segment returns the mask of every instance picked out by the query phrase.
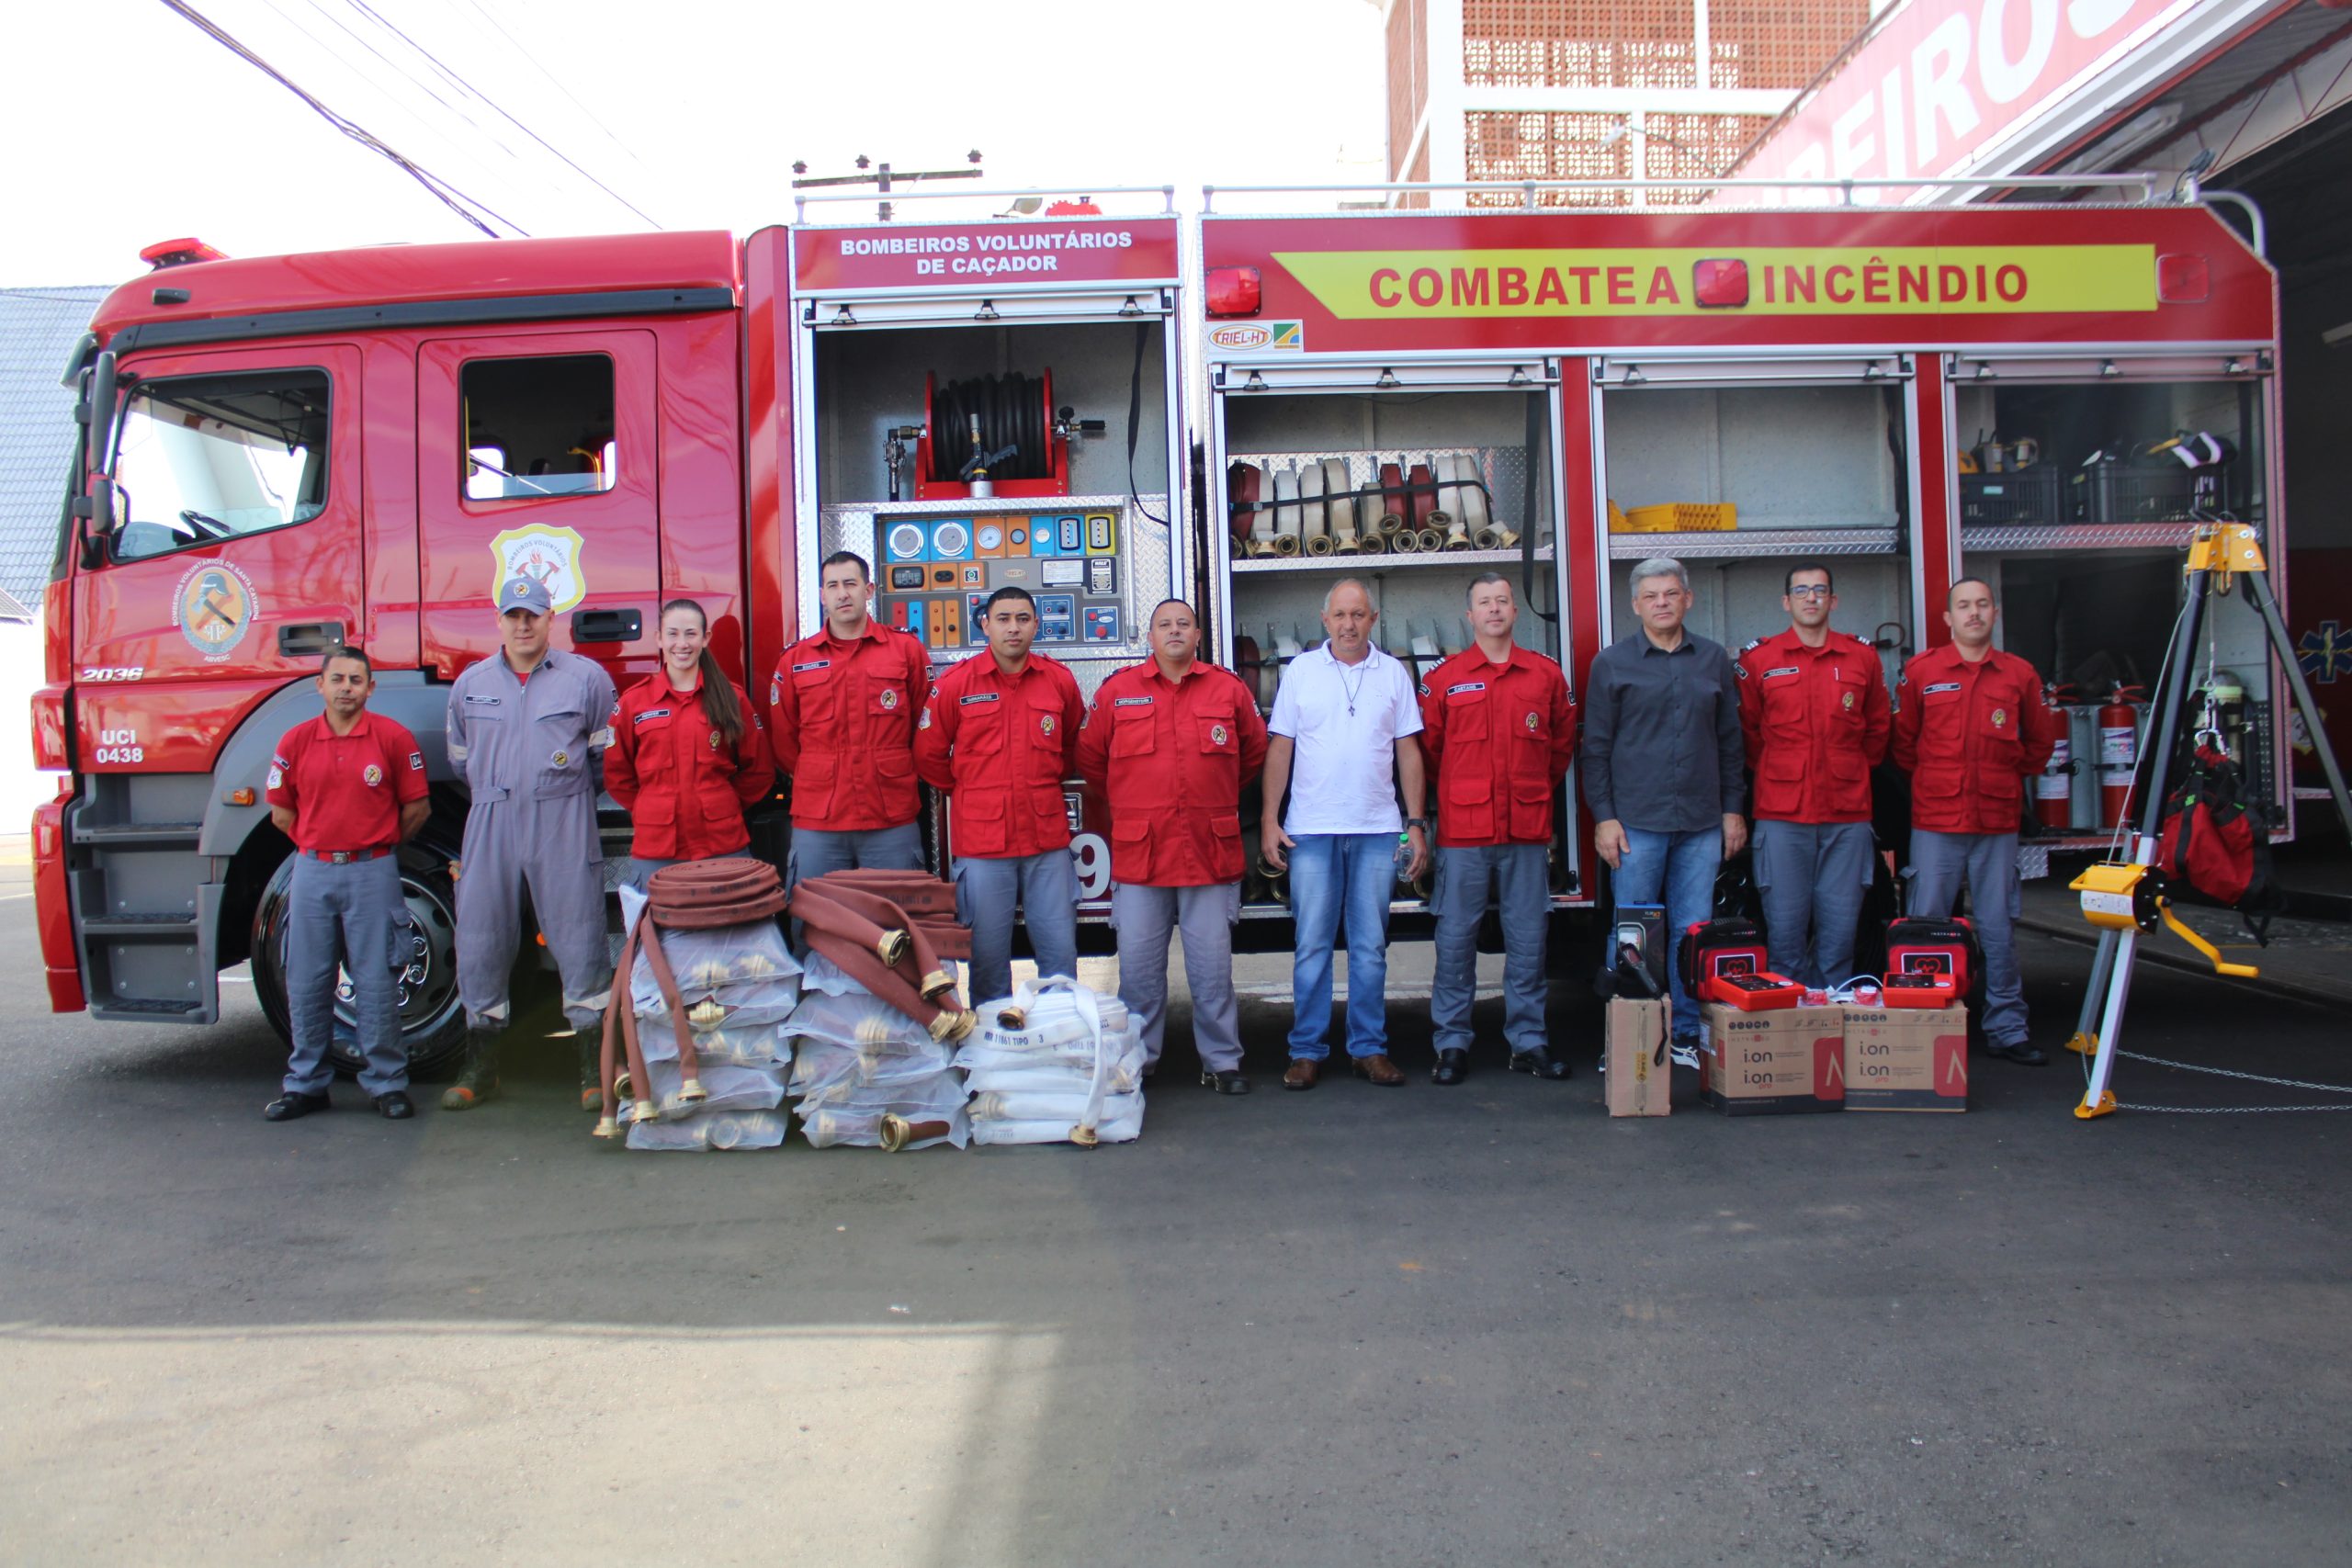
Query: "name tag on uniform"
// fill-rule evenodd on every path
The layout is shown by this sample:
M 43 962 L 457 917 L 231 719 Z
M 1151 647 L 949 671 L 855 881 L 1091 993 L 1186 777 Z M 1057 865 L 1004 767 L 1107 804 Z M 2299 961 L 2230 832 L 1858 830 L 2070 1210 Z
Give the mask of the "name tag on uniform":
M 1146 707 L 1154 705 L 1155 699 L 1148 696 L 1114 699 L 1114 707 Z
M 666 718 L 672 716 L 673 710 L 663 707 L 642 712 L 635 716 L 632 723 L 640 724 L 657 718 Z
M 468 705 L 499 705 L 503 700 L 497 695 L 468 694 L 464 700 Z
M 1931 695 L 1950 692 L 1957 692 L 1962 690 L 1962 683 L 1956 682 L 1929 683 L 1924 689 L 1924 694 Z
M 1801 668 L 1792 666 L 1770 669 L 1763 671 L 1763 678 L 1768 679 L 1787 676 L 1793 676 L 1801 673 Z
M 1001 694 L 991 692 L 964 695 L 960 698 L 959 705 L 971 705 L 977 704 L 994 703 L 1001 700 Z
M 1453 684 L 1446 689 L 1445 695 L 1450 696 L 1465 693 L 1481 692 L 1487 690 L 1487 683 L 1482 681 Z
M 831 661 L 829 658 L 795 663 L 792 667 L 792 672 L 796 674 L 816 670 L 830 669 Z

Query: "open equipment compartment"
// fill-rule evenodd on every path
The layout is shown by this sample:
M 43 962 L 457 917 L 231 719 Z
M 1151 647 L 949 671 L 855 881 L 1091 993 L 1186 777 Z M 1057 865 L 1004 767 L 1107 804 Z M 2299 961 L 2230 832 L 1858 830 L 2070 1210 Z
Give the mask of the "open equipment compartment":
M 1609 590 L 1600 606 L 1604 642 L 1630 631 L 1631 573 L 1637 562 L 1660 556 L 1679 560 L 1690 572 L 1695 599 L 1689 626 L 1732 650 L 1788 628 L 1782 600 L 1788 570 L 1808 560 L 1829 568 L 1838 602 L 1832 626 L 1877 645 L 1890 687 L 1904 656 L 1918 647 L 1910 553 L 1918 476 L 1913 456 L 1915 377 L 1911 355 L 1848 355 L 1810 360 L 1772 358 L 1594 359 L 1596 491 L 1604 497 Z M 1640 525 L 1665 507 L 1711 526 L 1650 531 Z
M 978 611 L 995 589 L 1021 586 L 1038 603 L 1037 650 L 1069 666 L 1089 696 L 1113 671 L 1147 655 L 1144 617 L 1193 578 L 1195 553 L 1185 516 L 1183 406 L 1170 322 L 1179 300 L 1178 232 L 1173 218 L 1087 216 L 795 229 L 795 470 L 798 515 L 816 524 L 797 530 L 798 625 L 820 624 L 820 563 L 836 549 L 852 549 L 874 564 L 877 617 L 922 639 L 936 669 L 985 651 Z M 1108 908 L 1109 850 L 1086 825 L 1082 789 L 1067 784 L 1083 913 L 1098 918 Z M 937 801 L 925 821 L 934 864 L 947 863 L 944 809 Z
M 2150 737 L 2150 707 L 2184 590 L 2183 552 L 2199 521 L 2241 520 L 2273 539 L 2274 361 L 2266 344 L 2252 343 L 2193 354 L 2152 352 L 2144 345 L 2117 344 L 2109 351 L 1952 356 L 1949 368 L 1962 570 L 1993 581 L 2003 604 L 1997 639 L 2046 673 L 2068 715 L 2068 774 L 2052 773 L 2035 802 L 2039 853 L 2106 848 L 2122 814 L 2139 811 L 2128 792 Z M 2219 733 L 2245 773 L 2251 795 L 2281 807 L 2281 836 L 2287 835 L 2287 735 L 2278 722 L 2280 683 L 2257 612 L 2239 594 L 2212 600 L 2193 658 L 2199 694 L 2213 672 Z M 2127 709 L 2132 732 L 2127 747 L 2120 732 Z
M 1325 360 L 1220 359 L 1211 333 L 1209 497 L 1206 551 L 1216 606 L 1217 657 L 1238 670 L 1270 711 L 1284 662 L 1322 641 L 1321 607 L 1328 590 L 1346 577 L 1363 581 L 1380 615 L 1374 638 L 1418 676 L 1474 641 L 1465 617 L 1467 589 L 1483 573 L 1507 577 L 1521 604 L 1518 641 L 1557 660 L 1565 651 L 1565 595 L 1559 550 L 1558 362 L 1525 356 L 1395 367 Z M 1244 885 L 1244 916 L 1264 918 L 1283 913 L 1281 880 L 1261 875 L 1255 850 L 1257 802 L 1253 792 L 1242 810 L 1252 869 Z M 1572 810 L 1560 812 L 1551 878 L 1556 902 L 1572 898 L 1577 886 Z M 1261 479 L 1259 510 L 1239 500 L 1236 476 L 1252 468 Z M 1399 886 L 1392 908 L 1421 908 L 1427 887 Z M 1305 540 L 1268 554 L 1267 531 Z M 1352 525 L 1330 505 L 1334 493 L 1353 512 Z M 1430 816 L 1442 810 L 1442 791 L 1431 789 Z M 1329 553 L 1310 553 L 1319 534 Z M 1302 497 L 1284 481 L 1303 479 Z

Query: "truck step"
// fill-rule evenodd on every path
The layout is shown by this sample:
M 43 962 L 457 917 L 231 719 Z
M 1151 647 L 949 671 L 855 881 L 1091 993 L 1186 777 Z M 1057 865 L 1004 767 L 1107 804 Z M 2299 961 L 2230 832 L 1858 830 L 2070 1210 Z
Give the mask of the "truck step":
M 193 845 L 200 835 L 201 822 L 142 822 L 125 824 L 75 824 L 73 839 L 75 844 L 111 847 Z
M 84 919 L 81 928 L 85 937 L 140 940 L 164 940 L 194 936 L 198 929 L 198 920 L 193 915 L 179 913 L 119 913 Z
M 194 1000 L 117 998 L 101 1002 L 94 999 L 88 1009 L 94 1018 L 179 1017 L 198 1013 L 203 1004 Z

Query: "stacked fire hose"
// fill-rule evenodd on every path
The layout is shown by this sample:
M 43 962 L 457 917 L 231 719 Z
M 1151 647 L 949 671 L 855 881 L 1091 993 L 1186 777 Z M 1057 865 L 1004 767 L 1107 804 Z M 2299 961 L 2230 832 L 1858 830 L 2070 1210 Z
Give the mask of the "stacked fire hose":
M 1013 996 L 985 1006 L 978 1032 L 957 1052 L 955 1063 L 966 1072 L 972 1096 L 967 1108 L 973 1141 L 982 1145 L 1069 1143 L 1084 1145 L 1133 1140 L 1139 1134 L 1144 1107 L 1142 1082 L 1145 1049 L 1139 1022 L 1115 997 L 1102 996 L 1068 977 L 1055 976 L 1019 986 Z
M 1489 491 L 1477 457 L 1465 453 L 1433 453 L 1426 463 L 1377 462 L 1377 482 L 1358 487 L 1344 458 L 1307 458 L 1291 469 L 1269 471 L 1254 463 L 1238 461 L 1228 468 L 1228 513 L 1236 551 L 1258 558 L 1510 549 L 1519 544 L 1519 531 L 1494 518 Z
M 628 928 L 605 1021 L 601 1070 L 603 1103 L 594 1135 L 614 1139 L 625 1125 L 629 1149 L 732 1149 L 778 1146 L 787 1129 L 783 1102 L 789 1050 L 786 1022 L 799 1004 L 799 970 L 775 919 L 785 897 L 774 868 L 752 860 L 722 860 L 670 866 L 654 874 L 648 897 L 623 889 L 623 910 Z
M 804 1133 L 813 1147 L 864 1146 L 899 1150 L 946 1143 L 964 1147 L 971 1134 L 963 1107 L 964 1087 L 953 1066 L 955 1044 L 972 1032 L 976 1017 L 961 1007 L 950 958 L 969 958 L 969 931 L 955 920 L 953 886 L 922 873 L 849 871 L 803 881 L 791 889 L 787 911 L 804 927 L 808 949 L 805 998 L 785 1025 L 785 1033 L 798 1043 L 789 1092 L 797 1098 Z

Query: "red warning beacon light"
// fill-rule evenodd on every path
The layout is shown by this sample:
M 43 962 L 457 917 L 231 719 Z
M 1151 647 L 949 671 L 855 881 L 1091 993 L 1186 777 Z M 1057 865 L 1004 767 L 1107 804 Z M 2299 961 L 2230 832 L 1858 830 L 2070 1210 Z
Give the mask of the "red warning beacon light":
M 158 270 L 172 266 L 227 259 L 226 254 L 197 238 L 187 237 L 160 242 L 140 251 L 140 259 Z

